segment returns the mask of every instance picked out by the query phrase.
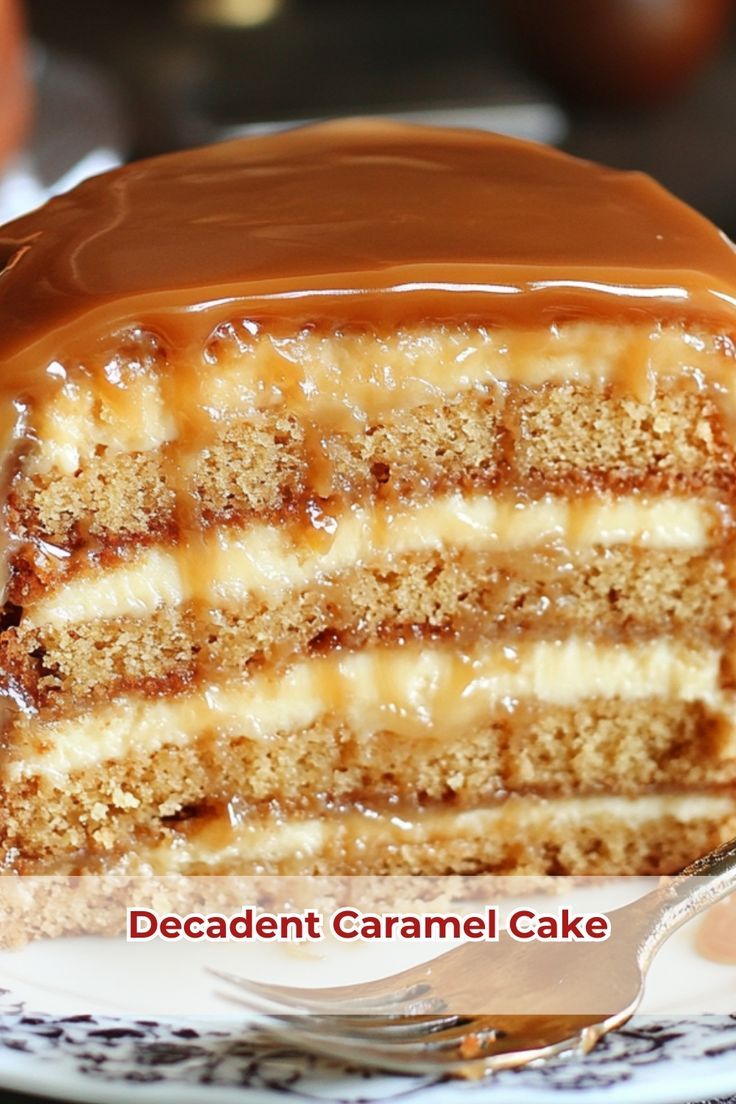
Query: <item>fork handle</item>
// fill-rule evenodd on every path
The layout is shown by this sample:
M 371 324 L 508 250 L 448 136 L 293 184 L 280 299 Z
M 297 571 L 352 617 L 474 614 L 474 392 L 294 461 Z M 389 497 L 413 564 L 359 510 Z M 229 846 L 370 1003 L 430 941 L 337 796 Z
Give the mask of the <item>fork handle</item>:
M 732 839 L 690 864 L 674 877 L 668 878 L 640 902 L 648 919 L 647 929 L 642 940 L 642 953 L 647 961 L 661 944 L 676 930 L 688 921 L 731 893 L 736 891 L 736 839 Z

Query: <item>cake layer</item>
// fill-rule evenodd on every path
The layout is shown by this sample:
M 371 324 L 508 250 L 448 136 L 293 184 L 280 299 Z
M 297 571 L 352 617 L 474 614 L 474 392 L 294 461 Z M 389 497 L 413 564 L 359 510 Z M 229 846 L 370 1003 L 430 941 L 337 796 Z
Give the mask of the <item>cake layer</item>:
M 183 745 L 176 739 L 156 748 L 131 744 L 125 757 L 82 766 L 62 776 L 49 772 L 0 783 L 0 796 L 5 812 L 0 847 L 7 852 L 20 843 L 27 858 L 87 850 L 110 850 L 135 832 L 176 827 L 179 818 L 194 820 L 230 800 L 231 811 L 258 820 L 262 810 L 276 806 L 305 816 L 344 803 L 418 808 L 444 802 L 456 809 L 484 806 L 508 792 L 557 796 L 598 793 L 628 795 L 651 791 L 736 787 L 736 749 L 731 728 L 701 702 L 669 702 L 656 697 L 633 702 L 598 698 L 567 706 L 526 703 L 511 709 L 503 702 L 461 729 L 436 729 L 415 739 L 392 726 L 390 713 L 380 729 L 338 716 L 323 715 L 307 727 L 290 729 L 262 738 L 233 724 L 231 731 L 211 730 Z
M 106 374 L 74 376 L 32 416 L 34 442 L 27 450 L 11 496 L 14 527 L 71 548 L 86 534 L 121 541 L 176 529 L 182 522 L 177 503 L 186 492 L 188 517 L 200 524 L 302 510 L 311 498 L 391 497 L 448 486 L 511 486 L 529 491 L 556 485 L 571 490 L 597 485 L 702 491 L 710 483 L 732 491 L 733 454 L 727 393 L 721 382 L 735 359 L 709 335 L 680 329 L 574 323 L 547 330 L 515 332 L 438 326 L 386 335 L 308 333 L 277 339 L 271 334 L 220 344 L 212 366 L 189 365 L 186 393 L 167 403 L 171 367 L 162 353 L 160 366 L 147 348 L 122 349 L 133 365 L 126 371 L 117 355 L 114 387 Z
M 512 711 L 519 700 L 532 699 L 552 705 L 575 705 L 584 698 L 602 698 L 633 702 L 654 698 L 677 702 L 702 702 L 715 714 L 727 713 L 733 706 L 732 690 L 722 686 L 722 666 L 730 660 L 721 649 L 662 640 L 625 645 L 599 643 L 571 638 L 561 641 L 479 644 L 462 652 L 452 646 L 411 645 L 379 648 L 350 654 L 338 652 L 296 663 L 283 672 L 266 671 L 240 682 L 203 684 L 191 692 L 167 699 L 123 698 L 71 719 L 45 722 L 19 717 L 3 772 L 9 781 L 38 774 L 58 779 L 70 772 L 143 752 L 151 754 L 164 745 L 183 746 L 208 734 L 240 734 L 263 740 L 307 728 L 326 715 L 362 734 L 390 730 L 403 740 L 464 733 L 487 717 L 490 710 Z
M 715 229 L 642 177 L 607 172 L 548 150 L 488 136 L 354 124 L 320 128 L 158 160 L 85 185 L 0 233 L 0 443 L 4 446 L 2 706 L 0 824 L 5 870 L 138 868 L 189 873 L 251 869 L 290 873 L 648 873 L 680 865 L 736 826 L 736 671 L 732 620 L 736 379 L 734 248 Z
M 239 530 L 219 530 L 170 546 L 156 546 L 118 561 L 89 562 L 65 583 L 65 562 L 42 548 L 36 554 L 47 569 L 46 593 L 34 602 L 29 595 L 24 602 L 28 625 L 69 624 L 100 618 L 149 615 L 159 608 L 194 602 L 205 608 L 238 607 L 254 593 L 273 598 L 288 591 L 303 588 L 357 564 L 393 565 L 396 557 L 435 549 L 514 552 L 546 544 L 572 550 L 629 545 L 651 549 L 685 550 L 696 553 L 723 542 L 729 532 L 730 512 L 712 501 L 672 496 L 601 497 L 592 493 L 574 501 L 549 495 L 537 500 L 500 499 L 477 493 L 448 495 L 424 503 L 393 506 L 354 507 L 337 515 L 324 514 L 315 504 L 311 526 L 254 524 Z
M 433 551 L 394 557 L 381 566 L 359 565 L 302 588 L 269 595 L 254 593 L 233 608 L 209 609 L 186 604 L 158 607 L 152 614 L 85 621 L 46 621 L 36 627 L 28 617 L 0 637 L 0 662 L 17 698 L 44 716 L 73 714 L 116 694 L 137 691 L 154 697 L 181 689 L 216 672 L 223 677 L 293 659 L 301 653 L 320 654 L 339 648 L 352 649 L 404 639 L 448 639 L 461 649 L 479 640 L 560 639 L 570 632 L 606 642 L 649 639 L 671 632 L 694 643 L 717 644 L 733 627 L 730 569 L 715 551 L 701 555 L 663 549 L 594 546 L 574 552 L 552 548 L 511 553 Z
M 24 874 L 112 874 L 113 880 L 88 879 L 89 892 L 97 899 L 91 914 L 87 913 L 88 930 L 97 931 L 111 923 L 111 934 L 119 930 L 122 902 L 115 889 L 116 876 L 123 891 L 122 914 L 131 897 L 139 904 L 151 892 L 186 896 L 186 886 L 148 882 L 147 875 L 276 875 L 438 876 L 455 874 L 597 876 L 676 873 L 694 854 L 704 854 L 736 833 L 736 796 L 702 791 L 690 794 L 662 794 L 633 797 L 591 797 L 560 799 L 517 797 L 476 810 L 430 809 L 408 813 L 400 808 L 347 808 L 325 812 L 319 817 L 283 817 L 276 813 L 248 817 L 214 814 L 183 821 L 160 834 L 150 833 L 119 840 L 119 850 L 106 854 L 67 853 L 50 863 L 30 863 Z M 77 932 L 84 927 L 85 887 L 79 882 L 70 900 L 70 883 L 47 878 L 48 891 L 64 908 L 50 911 L 46 937 Z M 191 885 L 195 893 L 235 892 L 237 905 L 238 883 Z M 42 916 L 46 885 L 39 882 L 20 892 L 42 893 L 34 917 Z M 13 901 L 13 883 L 4 895 L 8 904 Z M 106 914 L 105 900 L 113 901 L 112 914 Z M 120 874 L 143 879 L 132 884 Z M 328 894 L 336 888 L 325 883 L 321 889 Z
M 682 417 L 673 445 L 682 449 L 683 439 L 699 440 L 691 400 L 704 390 L 713 398 L 723 391 L 722 405 L 710 410 L 730 412 L 731 383 L 736 352 L 716 331 L 676 324 L 587 321 L 519 328 L 441 323 L 381 328 L 341 327 L 338 331 L 317 327 L 269 330 L 245 318 L 217 328 L 187 362 L 178 364 L 188 386 L 173 398 L 169 390 L 172 351 L 165 348 L 162 336 L 142 330 L 116 331 L 80 373 L 71 362 L 49 377 L 49 389 L 34 417 L 35 441 L 31 441 L 24 467 L 29 476 L 51 472 L 71 475 L 103 450 L 111 454 L 148 452 L 175 440 L 182 425 L 193 414 L 207 445 L 216 438 L 218 422 L 280 410 L 286 400 L 293 421 L 350 437 L 393 422 L 396 414 L 441 407 L 447 400 L 478 397 L 492 400 L 492 411 L 515 407 L 546 384 L 577 386 L 580 401 L 609 391 L 628 431 L 623 440 L 607 444 L 636 454 L 636 443 L 666 431 L 666 426 L 641 425 L 656 398 L 682 405 L 661 413 Z
M 0 880 L 0 905 L 7 920 L 0 934 L 0 946 L 20 945 L 29 939 L 93 933 L 121 936 L 127 907 L 147 907 L 161 912 L 236 912 L 244 902 L 263 898 L 267 908 L 282 900 L 331 911 L 352 892 L 352 901 L 366 909 L 434 907 L 446 911 L 461 901 L 504 898 L 536 888 L 539 875 L 584 877 L 641 874 L 673 874 L 694 855 L 706 853 L 736 832 L 736 797 L 702 792 L 690 795 L 651 795 L 634 799 L 592 798 L 553 801 L 519 797 L 499 806 L 459 813 L 448 808 L 404 815 L 398 810 L 344 810 L 315 819 L 255 818 L 247 825 L 228 819 L 204 818 L 157 838 L 151 835 L 123 841 L 121 851 L 104 857 L 69 853 L 50 864 L 37 864 L 32 872 L 42 876 Z M 353 887 L 333 876 L 359 876 Z M 295 875 L 279 884 L 269 874 Z M 95 877 L 68 877 L 88 873 Z
M 469 874 L 473 873 L 582 875 L 586 876 L 675 873 L 694 855 L 703 854 L 736 834 L 736 796 L 705 792 L 689 795 L 650 795 L 631 798 L 597 797 L 551 800 L 528 797 L 513 797 L 491 808 L 462 812 L 447 809 L 403 816 L 401 808 L 378 815 L 372 809 L 310 819 L 281 821 L 277 816 L 264 823 L 220 817 L 202 824 L 182 825 L 167 842 L 136 845 L 133 862 L 156 873 L 185 873 L 190 874 L 245 873 L 415 875 Z

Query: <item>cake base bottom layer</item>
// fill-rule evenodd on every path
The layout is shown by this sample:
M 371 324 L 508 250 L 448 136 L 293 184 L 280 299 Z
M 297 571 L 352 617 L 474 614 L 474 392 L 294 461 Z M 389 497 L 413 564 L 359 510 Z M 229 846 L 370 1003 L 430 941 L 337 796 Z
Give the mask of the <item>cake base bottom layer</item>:
M 504 875 L 629 875 L 671 873 L 736 833 L 736 791 L 721 792 L 653 793 L 635 797 L 594 796 L 561 798 L 515 795 L 475 809 L 459 810 L 443 804 L 413 810 L 390 803 L 381 807 L 351 806 L 327 809 L 320 815 L 295 815 L 250 809 L 235 800 L 222 809 L 176 819 L 158 831 L 119 838 L 110 852 L 79 852 L 50 863 L 25 863 L 19 871 L 26 874 L 227 875 L 437 875 L 486 873 Z
M 591 699 L 570 707 L 519 703 L 513 711 L 498 709 L 491 719 L 454 731 L 444 723 L 412 738 L 395 731 L 363 731 L 343 718 L 322 717 L 311 726 L 261 739 L 235 733 L 206 734 L 182 747 L 176 743 L 66 772 L 32 776 L 0 783 L 0 869 L 15 866 L 15 855 L 30 863 L 51 861 L 76 852 L 113 853 L 122 840 L 176 831 L 183 820 L 196 823 L 227 803 L 257 811 L 273 804 L 303 819 L 329 806 L 391 808 L 398 799 L 405 808 L 440 807 L 468 810 L 489 807 L 505 794 L 571 799 L 579 795 L 635 796 L 644 792 L 719 792 L 736 787 L 736 760 L 729 728 L 701 702 L 668 702 L 652 698 L 628 702 Z
M 409 890 L 425 878 L 433 894 L 452 899 L 477 892 L 464 879 L 489 874 L 491 882 L 480 881 L 481 893 L 497 883 L 503 895 L 515 892 L 515 875 L 521 892 L 541 877 L 602 877 L 671 874 L 736 834 L 736 792 L 650 795 L 636 797 L 585 797 L 558 799 L 514 796 L 486 808 L 460 812 L 446 807 L 417 811 L 353 809 L 329 810 L 320 817 L 259 816 L 236 808 L 180 822 L 156 838 L 120 840 L 117 852 L 106 857 L 77 854 L 62 862 L 27 871 L 28 877 L 0 877 L 0 910 L 5 918 L 0 945 L 21 944 L 32 939 L 91 932 L 119 934 L 125 930 L 126 907 L 170 910 L 237 909 L 255 894 L 298 896 L 301 907 L 320 907 L 335 890 L 335 878 L 357 876 L 364 889 L 395 904 L 396 895 Z
M 574 797 L 559 799 L 515 795 L 482 809 L 459 811 L 443 806 L 421 810 L 356 808 L 328 812 L 320 817 L 254 819 L 230 806 L 225 812 L 181 822 L 168 840 L 135 846 L 136 860 L 154 873 L 221 874 L 225 873 L 427 875 L 487 873 L 537 875 L 626 875 L 672 873 L 736 833 L 736 792 L 734 793 L 651 794 L 637 797 Z

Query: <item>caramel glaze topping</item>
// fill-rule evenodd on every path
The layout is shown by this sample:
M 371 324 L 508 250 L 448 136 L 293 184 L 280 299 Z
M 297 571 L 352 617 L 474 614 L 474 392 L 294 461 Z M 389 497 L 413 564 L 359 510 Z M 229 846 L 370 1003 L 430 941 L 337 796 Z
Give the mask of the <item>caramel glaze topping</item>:
M 533 144 L 471 131 L 433 129 L 370 121 L 346 121 L 156 158 L 96 178 L 0 230 L 0 364 L 0 387 L 6 395 L 33 394 L 56 381 L 48 366 L 93 350 L 95 342 L 125 325 L 140 324 L 162 333 L 172 351 L 198 347 L 217 322 L 235 314 L 265 321 L 391 324 L 423 319 L 527 325 L 590 316 L 718 321 L 725 333 L 736 333 L 736 250 L 711 224 L 642 174 L 612 171 Z

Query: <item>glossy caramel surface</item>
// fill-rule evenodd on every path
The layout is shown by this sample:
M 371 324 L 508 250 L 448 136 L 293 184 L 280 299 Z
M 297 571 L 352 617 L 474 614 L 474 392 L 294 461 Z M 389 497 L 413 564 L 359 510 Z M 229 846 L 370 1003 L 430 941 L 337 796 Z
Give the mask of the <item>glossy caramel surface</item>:
M 200 343 L 222 318 L 238 316 L 267 322 L 393 325 L 400 321 L 474 319 L 485 323 L 542 326 L 570 317 L 680 318 L 713 321 L 727 334 L 736 334 L 736 251 L 717 229 L 644 175 L 608 170 L 543 147 L 480 132 L 426 128 L 368 121 L 347 121 L 232 142 L 142 162 L 96 178 L 0 230 L 0 358 L 4 361 L 0 383 L 6 393 L 33 392 L 48 376 L 50 362 L 82 359 L 119 326 L 137 324 L 157 328 L 174 353 Z

